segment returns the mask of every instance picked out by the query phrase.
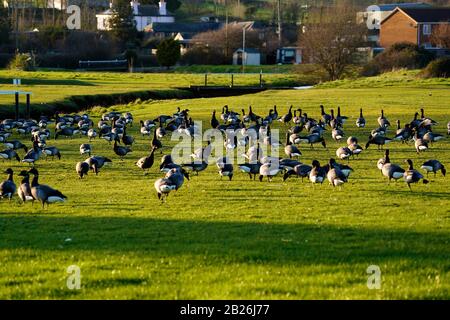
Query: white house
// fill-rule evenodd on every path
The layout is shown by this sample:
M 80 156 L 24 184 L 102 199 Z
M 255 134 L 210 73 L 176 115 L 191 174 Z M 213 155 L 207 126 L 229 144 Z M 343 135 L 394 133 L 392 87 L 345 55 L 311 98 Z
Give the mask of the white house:
M 145 27 L 150 24 L 158 22 L 161 23 L 175 23 L 175 18 L 171 13 L 167 11 L 166 6 L 166 2 L 163 0 L 159 1 L 159 6 L 153 5 L 140 5 L 137 0 L 132 0 L 130 3 L 133 9 L 133 13 L 136 27 L 137 31 L 143 31 Z M 108 21 L 111 17 L 113 12 L 112 9 L 112 1 L 109 9 L 96 15 L 97 19 L 97 30 L 110 30 Z
M 242 48 L 238 48 L 233 54 L 233 65 L 260 65 L 261 63 L 261 56 L 260 52 L 256 49 L 248 48 L 245 49 L 245 53 Z

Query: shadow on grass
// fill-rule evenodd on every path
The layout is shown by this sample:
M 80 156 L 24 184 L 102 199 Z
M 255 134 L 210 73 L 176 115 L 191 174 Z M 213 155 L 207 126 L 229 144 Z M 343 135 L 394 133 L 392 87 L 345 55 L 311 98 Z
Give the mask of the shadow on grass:
M 403 230 L 355 228 L 325 225 L 317 226 L 302 224 L 274 224 L 247 222 L 221 222 L 118 217 L 119 218 L 26 216 L 21 217 L 3 216 L 0 220 L 0 250 L 27 249 L 69 252 L 85 251 L 115 254 L 128 253 L 166 257 L 171 256 L 189 255 L 202 257 L 207 254 L 212 263 L 236 262 L 286 264 L 332 264 L 365 262 L 377 264 L 393 260 L 407 260 L 436 265 L 442 268 L 449 267 L 450 256 L 449 235 L 442 232 L 418 232 Z

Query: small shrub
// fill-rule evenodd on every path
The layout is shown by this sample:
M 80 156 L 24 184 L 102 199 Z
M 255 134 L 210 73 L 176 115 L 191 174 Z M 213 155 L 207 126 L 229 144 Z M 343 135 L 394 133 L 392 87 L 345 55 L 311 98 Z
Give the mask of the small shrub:
M 450 76 L 450 57 L 444 57 L 433 61 L 429 63 L 427 67 L 423 70 L 422 75 L 425 78 L 449 78 Z
M 378 55 L 363 68 L 361 72 L 362 76 L 374 76 L 384 72 L 387 72 L 399 69 L 417 69 L 424 68 L 428 63 L 434 59 L 434 55 L 426 50 L 411 43 L 397 43 L 392 46 L 382 53 Z
M 34 63 L 33 58 L 30 54 L 24 53 L 26 54 L 17 53 L 9 63 L 8 65 L 8 69 L 12 70 L 25 71 L 33 71 L 34 69 Z

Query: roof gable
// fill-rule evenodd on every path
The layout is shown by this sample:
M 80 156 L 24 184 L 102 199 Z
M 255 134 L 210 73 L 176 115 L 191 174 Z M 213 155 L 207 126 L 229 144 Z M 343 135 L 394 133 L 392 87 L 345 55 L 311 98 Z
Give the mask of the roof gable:
M 406 9 L 407 8 L 401 8 L 397 7 L 394 11 L 385 18 L 381 23 L 382 24 L 389 20 L 393 16 L 398 13 L 402 13 L 413 21 L 417 23 L 450 23 L 450 8 L 413 8 L 415 9 L 410 8 Z

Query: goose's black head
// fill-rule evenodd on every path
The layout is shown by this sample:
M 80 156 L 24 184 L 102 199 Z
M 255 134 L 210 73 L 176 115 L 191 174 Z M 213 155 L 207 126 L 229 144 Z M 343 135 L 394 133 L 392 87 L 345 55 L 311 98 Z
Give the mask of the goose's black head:
M 13 170 L 10 168 L 7 169 L 3 172 L 6 174 L 13 174 Z
M 406 161 L 404 162 L 408 163 L 410 171 L 411 170 L 413 170 L 413 163 L 411 159 L 404 160 Z
M 28 177 L 29 176 L 29 172 L 25 170 L 23 170 L 17 175 L 24 177 Z
M 189 181 L 190 179 L 189 174 L 185 169 L 181 169 L 181 172 L 185 178 Z
M 37 169 L 36 168 L 32 168 L 27 172 L 30 174 L 32 174 L 36 176 L 39 174 Z
M 312 162 L 312 166 L 315 168 L 319 168 L 320 166 L 320 162 L 317 160 L 313 160 Z

